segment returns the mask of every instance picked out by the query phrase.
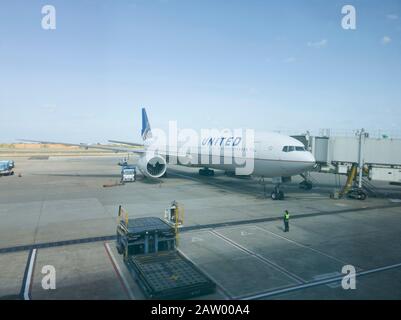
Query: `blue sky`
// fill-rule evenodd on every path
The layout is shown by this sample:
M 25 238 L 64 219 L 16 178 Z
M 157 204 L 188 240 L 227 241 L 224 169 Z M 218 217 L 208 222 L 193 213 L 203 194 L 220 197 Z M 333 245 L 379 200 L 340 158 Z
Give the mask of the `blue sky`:
M 152 127 L 166 128 L 168 120 L 177 120 L 180 128 L 252 128 L 259 131 L 279 130 L 302 131 L 323 128 L 346 131 L 362 127 L 401 134 L 401 1 L 391 0 L 338 1 L 308 0 L 261 1 L 251 0 L 150 0 L 126 1 L 96 0 L 42 1 L 0 0 L 0 100 L 1 120 L 0 141 L 12 141 L 19 138 L 58 140 L 73 142 L 100 142 L 110 139 L 140 140 L 140 106 L 146 106 Z M 41 28 L 41 9 L 46 3 L 56 7 L 57 29 L 49 32 Z M 354 5 L 357 12 L 357 30 L 341 29 L 341 7 L 346 4 Z

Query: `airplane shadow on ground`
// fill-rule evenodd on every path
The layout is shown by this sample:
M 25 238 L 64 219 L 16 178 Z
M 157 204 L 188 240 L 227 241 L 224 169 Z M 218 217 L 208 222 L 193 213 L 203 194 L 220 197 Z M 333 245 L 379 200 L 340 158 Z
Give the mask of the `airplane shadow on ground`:
M 224 189 L 228 192 L 254 195 L 256 199 L 270 199 L 270 194 L 274 187 L 273 183 L 268 179 L 264 182 L 266 190 L 265 191 L 263 185 L 258 178 L 245 177 L 227 176 L 223 172 L 215 170 L 215 175 L 211 177 L 200 176 L 197 172 L 185 172 L 178 169 L 169 169 L 167 173 L 171 172 L 174 178 L 180 177 L 185 179 L 203 182 L 213 187 Z M 314 186 L 312 190 L 304 190 L 299 188 L 299 183 L 295 181 L 288 183 L 282 184 L 281 188 L 285 193 L 285 200 L 311 200 L 313 201 L 326 200 L 335 189 L 342 189 L 343 184 L 329 183 L 326 182 L 318 183 L 318 179 L 313 178 Z M 371 198 L 384 199 L 388 198 L 401 199 L 401 188 L 396 186 L 382 186 L 376 187 L 377 193 L 367 195 Z M 345 195 L 342 199 L 348 199 Z
M 227 192 L 245 194 L 253 195 L 256 199 L 270 199 L 270 194 L 274 187 L 271 181 L 265 181 L 266 193 L 264 193 L 263 185 L 255 178 L 233 177 L 227 176 L 222 172 L 216 171 L 215 176 L 211 177 L 200 176 L 197 172 L 186 172 L 169 168 L 165 177 L 154 179 L 150 179 L 140 174 L 137 177 L 137 182 L 153 185 L 163 185 L 163 180 L 167 180 L 180 178 L 190 180 L 194 180 L 203 183 L 220 190 L 222 192 Z M 282 186 L 287 200 L 311 200 L 315 201 L 327 199 L 335 186 L 328 184 L 318 184 L 316 187 L 309 191 L 299 189 L 298 183 L 289 183 Z M 71 177 L 94 178 L 113 178 L 120 179 L 120 174 L 76 174 L 68 173 L 64 174 L 60 173 L 36 173 L 35 175 L 42 175 L 58 177 Z M 393 198 L 397 199 L 401 198 L 401 193 L 395 188 L 384 187 L 379 189 L 380 193 L 376 194 L 374 198 Z M 297 193 L 294 197 L 291 193 Z
M 62 174 L 58 173 L 54 174 L 45 173 L 43 174 L 32 174 L 35 175 L 43 175 L 55 177 L 72 177 L 93 178 L 114 178 L 119 180 L 121 179 L 121 175 L 117 174 Z M 150 179 L 145 177 L 141 175 L 137 175 L 137 182 L 148 184 L 155 184 L 155 185 L 163 183 L 162 179 Z
M 121 178 L 121 176 L 117 174 L 58 174 L 53 174 L 46 173 L 42 174 L 32 174 L 35 175 L 42 175 L 58 177 L 70 177 L 97 178 L 97 177 L 102 178 Z
M 226 192 L 242 194 L 246 194 L 253 196 L 257 199 L 264 199 L 268 200 L 271 199 L 270 195 L 273 190 L 274 186 L 272 182 L 268 180 L 265 183 L 266 192 L 264 192 L 264 187 L 257 178 L 228 176 L 223 173 L 224 172 L 215 171 L 215 175 L 211 177 L 200 176 L 197 172 L 186 172 L 176 169 L 169 168 L 167 172 L 167 177 L 178 178 L 200 182 L 218 190 L 223 190 Z M 294 199 L 291 194 L 293 192 L 299 193 L 297 199 L 303 199 L 320 200 L 325 199 L 329 196 L 329 192 L 319 187 L 319 193 L 315 190 L 307 191 L 299 189 L 298 183 L 293 183 L 291 184 L 284 184 L 282 188 L 286 194 L 286 199 Z M 314 196 L 310 194 L 314 192 Z M 317 192 L 319 196 L 316 195 Z

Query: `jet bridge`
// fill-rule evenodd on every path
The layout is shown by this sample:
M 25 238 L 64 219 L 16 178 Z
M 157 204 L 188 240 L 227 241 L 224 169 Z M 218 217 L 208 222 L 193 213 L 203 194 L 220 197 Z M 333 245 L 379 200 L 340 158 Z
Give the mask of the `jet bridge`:
M 337 174 L 349 175 L 356 166 L 357 170 L 355 177 L 358 188 L 362 189 L 364 179 L 372 180 L 385 181 L 392 183 L 401 183 L 401 139 L 396 139 L 385 137 L 370 137 L 369 133 L 363 129 L 356 132 L 355 136 L 313 136 L 309 135 L 293 136 L 304 143 L 314 156 L 318 165 L 318 171 L 323 172 Z

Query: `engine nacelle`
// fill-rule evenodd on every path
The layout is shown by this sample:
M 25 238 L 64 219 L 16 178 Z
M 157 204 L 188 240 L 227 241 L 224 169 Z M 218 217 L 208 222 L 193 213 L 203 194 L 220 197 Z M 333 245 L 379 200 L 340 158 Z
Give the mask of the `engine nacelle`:
M 166 161 L 164 158 L 158 155 L 154 155 L 154 156 L 149 158 L 145 155 L 143 155 L 139 160 L 137 164 L 139 170 L 146 176 L 150 178 L 159 178 L 165 174 L 167 168 Z

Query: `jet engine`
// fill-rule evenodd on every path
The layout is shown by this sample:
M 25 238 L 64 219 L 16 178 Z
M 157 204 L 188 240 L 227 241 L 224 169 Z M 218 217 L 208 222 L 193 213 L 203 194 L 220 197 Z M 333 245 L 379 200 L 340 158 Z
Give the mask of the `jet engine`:
M 154 155 L 154 156 L 150 158 L 145 155 L 139 159 L 139 160 L 137 164 L 138 168 L 146 177 L 153 178 L 159 178 L 165 174 L 167 166 L 166 164 L 166 160 L 162 157 L 158 155 Z

